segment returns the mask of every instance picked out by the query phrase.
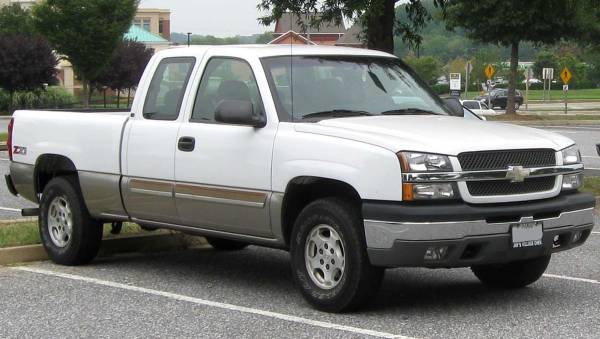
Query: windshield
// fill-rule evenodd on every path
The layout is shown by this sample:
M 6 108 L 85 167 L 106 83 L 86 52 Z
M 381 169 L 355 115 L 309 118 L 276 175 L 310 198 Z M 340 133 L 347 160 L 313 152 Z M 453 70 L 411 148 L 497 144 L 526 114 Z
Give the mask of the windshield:
M 336 117 L 345 117 L 365 115 L 392 115 L 433 114 L 448 115 L 441 100 L 436 96 L 400 61 L 394 58 L 342 56 L 286 56 L 266 58 L 262 60 L 281 121 L 302 121 Z

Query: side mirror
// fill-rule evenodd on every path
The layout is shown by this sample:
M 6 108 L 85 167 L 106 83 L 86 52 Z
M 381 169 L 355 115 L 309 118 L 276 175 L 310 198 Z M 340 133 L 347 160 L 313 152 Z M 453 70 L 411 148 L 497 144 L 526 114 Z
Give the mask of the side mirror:
M 443 100 L 446 106 L 450 111 L 453 116 L 462 117 L 464 117 L 464 110 L 462 105 L 458 99 L 456 98 L 451 97 L 449 98 L 443 98 Z
M 263 116 L 256 115 L 251 101 L 231 100 L 222 100 L 218 105 L 215 111 L 215 120 L 218 122 L 228 124 L 245 125 L 260 128 L 266 126 L 266 121 Z

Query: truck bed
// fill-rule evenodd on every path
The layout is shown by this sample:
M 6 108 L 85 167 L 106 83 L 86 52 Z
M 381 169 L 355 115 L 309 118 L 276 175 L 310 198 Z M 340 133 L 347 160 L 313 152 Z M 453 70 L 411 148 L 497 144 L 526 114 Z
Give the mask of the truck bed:
M 26 148 L 26 154 L 14 154 L 14 161 L 27 164 L 34 164 L 41 154 L 60 154 L 72 160 L 78 170 L 115 174 L 120 174 L 120 166 L 121 142 L 124 126 L 130 115 L 129 111 L 114 111 L 98 113 L 91 111 L 50 111 L 22 110 L 14 113 L 13 140 L 13 146 L 21 146 Z

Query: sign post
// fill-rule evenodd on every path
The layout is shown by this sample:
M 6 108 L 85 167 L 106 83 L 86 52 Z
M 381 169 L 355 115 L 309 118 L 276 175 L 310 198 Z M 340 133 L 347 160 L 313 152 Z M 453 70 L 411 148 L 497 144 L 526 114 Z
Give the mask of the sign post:
M 461 73 L 450 73 L 450 95 L 452 96 L 459 97 L 461 92 Z
M 554 69 L 552 68 L 543 68 L 544 91 L 543 98 L 544 101 L 549 101 L 550 97 L 551 83 L 554 77 Z M 548 85 L 546 88 L 546 80 L 548 80 Z M 546 90 L 547 87 L 547 92 Z
M 525 110 L 528 111 L 528 95 L 530 83 L 530 81 L 533 77 L 533 71 L 531 68 L 527 68 L 524 73 L 524 74 L 526 81 L 525 103 Z
M 471 61 L 467 61 L 466 65 L 465 66 L 465 100 L 468 100 L 468 94 L 469 80 L 469 76 L 473 69 L 473 66 Z
M 563 82 L 564 103 L 565 107 L 565 114 L 569 113 L 568 112 L 568 93 L 569 85 L 568 85 L 572 77 L 572 73 L 570 71 L 567 67 L 564 67 L 560 74 L 561 79 Z
M 485 74 L 488 80 L 487 83 L 487 88 L 488 96 L 487 94 L 488 102 L 488 107 L 491 108 L 491 99 L 490 95 L 491 89 L 491 80 L 494 74 L 495 74 L 495 70 L 493 66 L 490 64 L 488 64 L 485 69 Z

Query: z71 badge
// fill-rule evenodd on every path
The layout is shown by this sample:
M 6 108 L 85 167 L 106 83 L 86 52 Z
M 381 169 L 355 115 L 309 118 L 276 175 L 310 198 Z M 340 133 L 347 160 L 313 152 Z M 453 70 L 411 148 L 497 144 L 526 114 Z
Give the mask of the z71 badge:
M 27 153 L 27 149 L 26 147 L 18 146 L 14 146 L 13 149 L 13 155 L 26 155 Z

